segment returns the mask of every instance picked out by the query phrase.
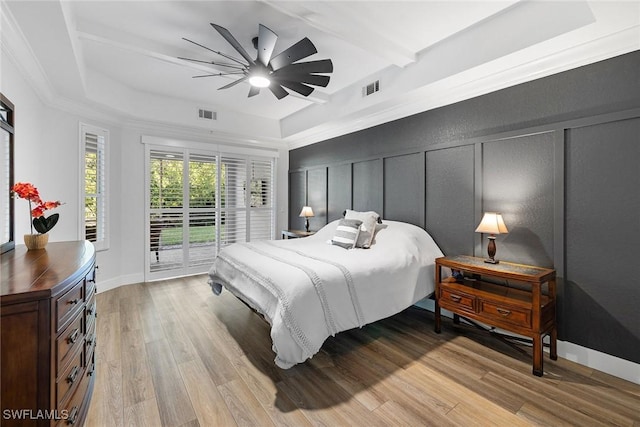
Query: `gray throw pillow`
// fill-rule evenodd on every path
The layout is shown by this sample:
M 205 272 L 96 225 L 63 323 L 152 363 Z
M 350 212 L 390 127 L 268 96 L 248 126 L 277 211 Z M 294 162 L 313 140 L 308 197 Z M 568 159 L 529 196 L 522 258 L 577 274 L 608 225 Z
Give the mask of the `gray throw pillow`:
M 350 219 L 342 219 L 338 224 L 333 238 L 331 241 L 332 244 L 348 249 L 354 248 L 359 235 L 361 222 L 363 221 Z

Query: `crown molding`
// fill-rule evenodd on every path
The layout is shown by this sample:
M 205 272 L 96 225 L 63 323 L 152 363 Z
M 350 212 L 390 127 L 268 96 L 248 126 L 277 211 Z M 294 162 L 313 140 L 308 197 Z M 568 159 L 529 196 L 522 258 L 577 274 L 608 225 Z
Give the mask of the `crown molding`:
M 405 96 L 393 98 L 336 120 L 319 125 L 285 138 L 289 149 L 300 148 L 318 142 L 372 127 L 405 117 L 476 97 L 519 84 L 545 77 L 604 60 L 640 49 L 640 26 L 633 26 L 626 29 L 568 49 L 561 50 L 534 60 L 514 66 L 509 64 L 510 58 L 518 53 L 491 62 L 415 90 Z M 485 75 L 478 78 L 478 72 Z

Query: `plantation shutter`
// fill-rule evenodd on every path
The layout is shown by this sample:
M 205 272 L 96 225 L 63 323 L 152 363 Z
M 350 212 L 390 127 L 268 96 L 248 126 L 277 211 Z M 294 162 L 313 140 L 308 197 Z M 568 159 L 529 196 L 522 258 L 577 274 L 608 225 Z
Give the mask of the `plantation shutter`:
M 184 170 L 183 153 L 179 151 L 163 150 L 151 150 L 149 156 L 149 190 L 150 194 L 149 219 L 149 246 L 155 261 L 150 264 L 150 272 L 160 272 L 184 268 L 184 240 L 183 233 L 184 211 Z M 164 251 L 160 258 L 160 250 Z
M 226 157 L 222 156 L 221 161 L 221 217 L 220 240 L 221 246 L 225 246 L 238 242 L 243 242 L 247 240 L 246 224 L 247 220 L 246 198 L 247 170 L 247 161 L 242 158 Z
M 255 159 L 251 161 L 251 169 L 250 222 L 250 240 L 264 240 L 271 239 L 273 235 L 274 224 L 273 205 L 273 159 Z
M 221 247 L 238 242 L 273 238 L 275 217 L 274 198 L 274 159 L 235 154 L 223 154 L 202 148 L 196 149 L 168 146 L 157 146 L 148 144 L 146 149 L 148 198 L 147 251 L 145 281 L 180 275 L 203 273 L 209 270 Z
M 217 171 L 217 156 L 209 154 L 189 154 L 189 207 L 188 211 L 189 219 L 189 244 L 188 267 L 210 266 L 217 253 L 216 223 Z
M 105 249 L 107 245 L 107 220 L 106 197 L 106 131 L 82 125 L 82 136 L 84 148 L 84 199 L 83 203 L 84 209 L 84 225 L 83 230 L 84 238 L 94 243 L 97 249 Z

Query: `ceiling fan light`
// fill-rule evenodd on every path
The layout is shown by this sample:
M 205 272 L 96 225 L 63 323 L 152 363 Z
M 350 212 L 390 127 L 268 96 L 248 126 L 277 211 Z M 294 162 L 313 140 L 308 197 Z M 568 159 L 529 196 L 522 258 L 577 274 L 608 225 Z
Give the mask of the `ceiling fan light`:
M 270 85 L 270 81 L 267 77 L 260 75 L 254 75 L 249 78 L 249 82 L 252 86 L 261 88 L 265 88 L 269 86 Z

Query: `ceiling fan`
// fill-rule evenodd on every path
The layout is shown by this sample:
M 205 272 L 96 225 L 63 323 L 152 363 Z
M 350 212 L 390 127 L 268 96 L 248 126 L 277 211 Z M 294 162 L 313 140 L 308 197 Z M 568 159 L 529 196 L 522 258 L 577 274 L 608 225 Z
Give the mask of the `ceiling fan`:
M 258 36 L 252 40 L 258 56 L 254 60 L 249 54 L 227 29 L 211 22 L 212 27 L 241 55 L 242 59 L 214 50 L 188 39 L 183 39 L 229 60 L 231 63 L 208 61 L 179 57 L 179 59 L 213 65 L 228 68 L 229 72 L 224 72 L 193 76 L 195 78 L 231 75 L 240 75 L 239 79 L 219 88 L 220 90 L 229 88 L 247 80 L 251 85 L 248 97 L 256 96 L 262 88 L 267 87 L 280 100 L 289 94 L 286 88 L 304 96 L 309 96 L 315 89 L 310 85 L 325 87 L 329 84 L 330 77 L 320 73 L 333 73 L 333 65 L 331 59 L 326 59 L 304 62 L 296 62 L 315 54 L 317 50 L 311 41 L 306 37 L 273 57 L 274 50 L 278 36 L 266 26 L 259 24 Z

